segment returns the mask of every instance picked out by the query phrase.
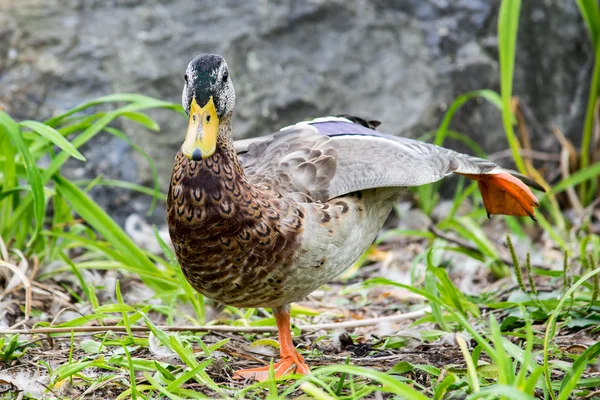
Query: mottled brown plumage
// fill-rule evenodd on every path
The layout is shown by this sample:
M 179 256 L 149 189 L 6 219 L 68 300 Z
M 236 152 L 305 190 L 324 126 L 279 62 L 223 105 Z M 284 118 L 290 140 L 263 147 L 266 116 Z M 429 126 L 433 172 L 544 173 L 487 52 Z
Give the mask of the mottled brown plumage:
M 184 274 L 193 287 L 202 294 L 226 304 L 241 307 L 283 307 L 306 296 L 317 287 L 331 279 L 352 263 L 344 254 L 358 253 L 351 258 L 358 257 L 368 247 L 391 208 L 397 192 L 383 189 L 352 193 L 329 200 L 326 189 L 333 176 L 332 171 L 320 177 L 315 169 L 335 171 L 335 163 L 330 162 L 332 150 L 308 150 L 306 159 L 297 155 L 295 163 L 274 164 L 273 169 L 259 169 L 250 160 L 262 160 L 258 155 L 261 146 L 255 146 L 249 151 L 250 157 L 242 157 L 249 164 L 243 168 L 232 144 L 229 118 L 225 118 L 221 123 L 216 152 L 210 157 L 197 162 L 189 159 L 179 152 L 176 158 L 167 201 L 167 215 L 170 235 Z M 311 142 L 308 135 L 298 134 L 300 140 L 292 138 L 284 147 L 281 155 L 299 153 L 298 149 Z M 359 243 L 335 243 L 355 234 L 362 224 L 367 229 L 368 237 Z M 336 252 L 329 258 L 326 250 L 330 245 L 342 250 L 342 256 Z M 316 244 L 306 246 L 321 232 L 325 233 Z M 328 139 L 324 138 L 315 142 L 323 146 Z M 274 151 L 273 160 L 280 160 L 278 151 Z M 305 232 L 305 225 L 311 226 L 311 232 Z M 377 214 L 373 219 L 365 217 Z
M 195 289 L 206 296 L 227 304 L 242 307 L 256 307 L 272 304 L 279 296 L 292 260 L 296 255 L 298 235 L 302 230 L 303 214 L 291 201 L 272 191 L 258 189 L 248 181 L 239 163 L 228 134 L 220 134 L 217 150 L 213 156 L 200 162 L 191 161 L 179 152 L 176 158 L 169 193 L 167 214 L 171 237 L 185 276 Z M 227 130 L 230 124 L 223 120 L 221 130 Z M 273 265 L 281 265 L 277 270 Z
M 525 184 L 492 162 L 414 140 L 386 135 L 373 130 L 380 123 L 356 117 L 331 117 L 298 124 L 266 137 L 233 142 L 231 123 L 235 95 L 225 61 L 217 55 L 200 55 L 188 65 L 182 99 L 190 120 L 186 140 L 176 158 L 167 201 L 167 215 L 170 235 L 184 275 L 194 288 L 205 296 L 226 304 L 241 307 L 273 307 L 279 330 L 282 360 L 275 364 L 276 377 L 288 372 L 309 373 L 309 368 L 293 346 L 289 329 L 288 304 L 300 300 L 350 266 L 372 243 L 404 187 L 416 186 L 436 181 L 454 172 L 479 181 L 486 207 L 489 213 L 532 216 L 538 202 Z M 268 375 L 265 368 L 238 371 L 238 376 L 264 379 Z

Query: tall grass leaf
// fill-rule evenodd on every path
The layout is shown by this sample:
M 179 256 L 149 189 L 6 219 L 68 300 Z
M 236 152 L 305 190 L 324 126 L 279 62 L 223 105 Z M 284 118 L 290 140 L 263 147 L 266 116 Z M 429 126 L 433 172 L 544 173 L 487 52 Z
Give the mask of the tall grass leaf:
M 180 288 L 183 288 L 185 295 L 185 299 L 191 303 L 194 310 L 196 314 L 196 319 L 198 324 L 203 325 L 206 321 L 206 312 L 204 304 L 204 296 L 194 290 L 185 277 L 181 272 L 179 268 L 177 268 L 177 277 L 180 283 Z
M 157 370 L 165 379 L 172 382 L 176 379 L 174 375 L 166 368 L 161 365 L 160 363 L 155 360 L 154 359 L 154 363 Z
M 122 314 L 122 320 L 129 337 L 133 343 L 135 340 L 133 334 L 131 330 L 131 323 L 129 319 L 128 312 L 124 311 L 120 314 Z M 120 282 L 117 278 L 116 282 L 115 289 L 116 298 L 119 304 L 125 305 L 121 291 L 120 286 Z
M 97 231 L 117 250 L 128 257 L 128 262 L 136 266 L 158 274 L 167 272 L 159 270 L 157 266 L 146 256 L 121 228 L 118 224 L 116 224 L 104 210 L 71 182 L 60 176 L 55 176 L 55 180 L 58 190 L 78 214 L 91 226 Z M 144 282 L 154 290 L 161 290 L 172 289 L 171 285 L 167 285 L 162 281 L 151 279 L 145 279 Z
M 95 181 L 94 186 L 106 186 L 125 189 L 133 191 L 150 196 L 158 200 L 166 201 L 166 194 L 159 191 L 157 194 L 156 190 L 142 185 L 127 181 L 111 179 L 106 179 L 102 178 L 102 179 Z M 84 186 L 88 185 L 93 181 L 90 179 L 80 180 L 76 180 L 72 181 L 75 185 L 80 186 Z
M 544 372 L 546 384 L 552 399 L 557 399 L 552 389 L 552 377 L 549 364 L 549 348 L 550 340 L 555 337 L 556 329 L 556 325 L 559 313 L 561 312 L 565 302 L 569 299 L 576 289 L 592 277 L 600 273 L 600 267 L 587 273 L 571 286 L 567 292 L 562 297 L 554 309 L 554 311 L 546 323 L 546 329 L 543 342 Z
M 431 302 L 436 303 L 445 308 L 447 312 L 451 314 L 463 327 L 481 346 L 489 355 L 495 350 L 490 345 L 468 321 L 463 315 L 457 312 L 451 307 L 450 307 L 439 298 L 439 296 L 435 296 L 426 291 L 413 286 L 404 284 L 385 278 L 371 278 L 354 287 L 365 288 L 381 285 L 388 285 L 401 288 L 422 296 Z
M 62 251 L 59 255 L 64 262 L 69 265 L 73 273 L 78 280 L 81 286 L 83 291 L 87 298 L 90 302 L 93 312 L 99 307 L 99 303 L 96 297 L 94 292 L 88 286 L 83 276 L 77 267 Z
M 133 307 L 129 305 L 122 303 L 116 303 L 114 304 L 107 304 L 97 307 L 99 308 L 95 311 L 98 313 L 104 313 L 121 312 L 119 313 L 128 312 L 136 312 L 137 310 Z
M 481 227 L 472 218 L 466 217 L 458 217 L 451 221 L 442 221 L 439 225 L 440 228 L 444 227 L 448 227 L 454 230 L 466 239 L 471 240 L 476 244 L 478 249 L 484 254 L 496 260 L 500 258 L 497 250 L 494 245 L 489 239 Z
M 322 375 L 334 373 L 345 373 L 353 375 L 357 377 L 364 377 L 380 383 L 382 386 L 379 390 L 384 392 L 393 393 L 400 396 L 405 399 L 410 400 L 427 400 L 426 396 L 405 383 L 400 382 L 393 377 L 389 375 L 371 368 L 348 365 L 332 365 L 316 369 L 313 373 L 315 375 Z M 311 376 L 307 375 L 298 382 L 305 382 L 310 380 Z
M 585 169 L 589 164 L 592 139 L 594 128 L 594 117 L 598 95 L 598 89 L 600 81 L 600 42 L 595 42 L 595 59 L 591 82 L 589 91 L 588 100 L 585 117 L 583 134 L 581 142 L 580 161 L 580 168 Z M 580 187 L 580 200 L 586 205 L 589 203 L 586 191 L 587 184 L 583 183 Z
M 219 349 L 229 342 L 230 340 L 229 338 L 225 338 L 209 346 L 208 347 L 209 354 Z
M 71 156 L 81 161 L 86 161 L 85 157 L 66 139 L 65 139 L 61 133 L 57 131 L 53 128 L 38 121 L 27 120 L 20 122 L 20 125 L 31 129 L 39 134 L 49 140 L 61 149 Z
M 598 38 L 600 26 L 600 11 L 597 0 L 576 0 L 577 5 L 583 18 L 590 35 L 591 40 L 594 47 L 595 48 L 598 42 Z
M 321 389 L 315 385 L 309 382 L 304 382 L 299 388 L 312 398 L 319 400 L 334 400 L 334 398 Z M 272 397 L 275 399 L 276 397 Z
M 445 301 L 447 305 L 452 307 L 466 317 L 468 317 L 467 312 L 470 312 L 473 316 L 478 317 L 480 316 L 479 309 L 473 304 L 466 300 L 464 296 L 456 287 L 449 278 L 446 271 L 442 268 L 436 267 L 430 264 L 428 259 L 428 270 L 432 272 L 437 278 L 439 282 L 438 286 L 438 290 L 440 294 L 440 298 L 447 301 Z
M 22 191 L 32 191 L 31 186 L 27 185 L 22 185 L 18 186 L 15 186 L 0 192 L 0 201 L 9 196 L 13 195 Z M 10 179 L 6 179 L 4 183 L 8 184 L 5 186 L 10 187 L 7 181 Z M 3 179 L 4 179 L 4 176 L 0 175 Z
M 57 324 L 53 324 L 52 327 L 74 327 L 81 326 L 89 324 L 94 321 L 101 323 L 103 319 L 113 317 L 109 314 L 95 313 L 92 314 L 87 314 L 83 316 L 74 318 L 68 321 L 61 323 Z
M 587 349 L 577 358 L 573 364 L 571 369 L 567 371 L 566 375 L 563 379 L 560 387 L 558 400 L 568 400 L 579 380 L 589 363 L 593 363 L 598 361 L 598 357 L 600 354 L 600 341 Z
M 436 322 L 440 329 L 445 331 L 449 331 L 447 326 L 443 317 L 442 310 L 441 306 L 437 303 L 431 303 L 431 312 Z M 439 296 L 436 279 L 434 274 L 429 269 L 426 271 L 425 284 L 425 290 L 435 296 Z
M 113 111 L 107 113 L 93 123 L 75 138 L 71 142 L 76 149 L 86 143 L 94 137 L 116 118 L 120 116 L 124 113 L 132 112 L 150 108 L 173 108 L 177 109 L 177 105 L 143 96 L 135 95 L 129 95 L 138 98 L 143 98 L 137 103 L 130 104 Z M 46 183 L 58 172 L 69 156 L 66 152 L 61 152 L 52 160 L 42 176 L 42 182 Z M 20 205 L 15 210 L 8 224 L 13 226 L 22 219 L 24 212 L 33 199 L 29 196 L 24 198 Z M 97 99 L 96 102 L 101 102 L 101 99 Z
M 572 174 L 567 178 L 562 180 L 552 187 L 548 194 L 557 194 L 562 192 L 572 186 L 579 184 L 583 182 L 600 176 L 600 161 L 579 170 Z
M 131 103 L 144 103 L 150 101 L 160 102 L 161 103 L 158 107 L 175 109 L 184 115 L 184 112 L 182 106 L 178 104 L 160 101 L 150 97 L 138 94 L 118 93 L 101 97 L 77 106 L 58 116 L 48 119 L 45 123 L 51 126 L 55 126 L 68 117 L 93 106 L 109 103 L 118 103 L 122 102 Z
M 404 229 L 392 229 L 384 232 L 381 232 L 377 238 L 374 243 L 377 245 L 391 239 L 401 236 L 406 236 L 417 237 L 426 239 L 431 240 L 435 239 L 435 235 L 431 232 L 427 231 L 416 230 Z
M 507 140 L 511 149 L 514 161 L 517 168 L 521 173 L 526 173 L 525 165 L 520 154 L 520 146 L 513 128 L 514 117 L 511 109 L 512 85 L 516 47 L 516 43 L 521 0 L 502 0 L 499 13 L 498 24 L 498 34 L 500 66 L 501 95 L 502 103 L 502 118 Z
M 485 158 L 487 155 L 480 145 L 473 139 L 463 133 L 453 130 L 449 130 L 445 133 L 448 138 L 456 140 L 466 145 L 473 153 L 473 155 L 483 158 Z
M 86 143 L 115 119 L 125 114 L 132 112 L 150 108 L 154 108 L 172 104 L 152 99 L 146 101 L 143 103 L 136 103 L 128 105 L 107 113 L 93 123 L 93 124 L 72 140 L 72 144 L 77 148 Z M 68 158 L 66 154 L 62 153 L 55 157 L 52 161 L 45 172 L 44 177 L 45 180 L 49 180 L 60 168 Z
M 169 263 L 169 264 L 173 266 L 177 264 L 177 262 L 175 254 L 171 248 L 166 244 L 160 235 L 158 230 L 155 225 L 153 225 L 153 229 L 155 237 L 158 243 L 160 248 L 164 255 L 167 259 Z
M 480 391 L 480 387 L 476 369 L 472 358 L 469 352 L 466 341 L 460 334 L 456 333 L 455 335 L 455 339 L 458 344 L 466 363 L 469 381 L 472 390 L 476 393 Z
M 463 105 L 469 100 L 481 97 L 493 104 L 500 110 L 502 109 L 502 102 L 500 96 L 495 91 L 487 89 L 477 90 L 465 93 L 457 97 L 453 102 L 446 112 L 440 125 L 437 131 L 434 143 L 439 146 L 443 145 L 446 136 L 448 132 L 448 129 L 454 115 L 458 110 Z
M 8 192 L 10 193 L 14 188 L 18 186 L 17 167 L 15 161 L 16 152 L 8 135 L 7 134 L 3 134 L 4 130 L 0 128 L 0 151 L 4 158 L 1 170 L 3 174 L 1 183 L 2 187 L 2 193 Z M 8 200 L 3 202 L 0 196 L 0 234 L 4 232 L 12 212 L 14 203 L 18 200 L 18 196 L 14 195 Z
M 168 398 L 172 400 L 184 400 L 184 398 L 178 396 L 171 392 L 161 385 L 158 381 L 151 377 L 149 373 L 144 373 L 145 378 L 152 384 L 152 387 L 161 393 Z
M 140 311 L 136 312 L 141 315 L 145 323 L 161 344 L 165 346 L 177 354 L 185 364 L 194 369 L 200 365 L 202 366 L 196 374 L 195 379 L 200 383 L 206 385 L 218 393 L 222 392 L 218 386 L 208 375 L 204 370 L 208 365 L 212 363 L 213 359 L 208 359 L 199 364 L 195 357 L 195 356 L 191 349 L 184 347 L 178 339 L 178 336 L 169 336 L 155 325 L 146 314 Z
M 28 180 L 32 188 L 33 204 L 33 208 L 35 223 L 35 229 L 29 241 L 29 245 L 35 241 L 42 228 L 45 214 L 45 200 L 42 179 L 34 160 L 30 153 L 26 143 L 23 138 L 19 125 L 6 113 L 0 110 L 0 128 L 7 134 L 11 141 L 22 155 L 25 165 Z
M 464 203 L 465 199 L 476 191 L 478 186 L 476 182 L 471 182 L 465 190 L 464 186 L 465 182 L 465 178 L 461 176 L 455 189 L 454 196 L 452 202 L 452 207 L 448 215 L 445 219 L 449 220 L 454 219 L 456 214 L 463 203 Z
M 481 97 L 487 100 L 501 109 L 501 103 L 500 98 L 496 92 L 486 89 L 469 92 L 457 97 L 446 112 L 442 121 L 435 134 L 434 144 L 440 146 L 443 144 L 446 137 L 449 133 L 449 126 L 455 113 L 469 100 Z M 421 186 L 416 189 L 421 207 L 426 214 L 430 215 L 438 199 L 436 194 L 440 186 L 440 182 Z M 476 153 L 483 153 L 478 145 L 469 138 L 461 134 L 453 132 L 452 136 L 471 146 Z
M 51 377 L 50 381 L 53 382 L 61 381 L 66 378 L 71 376 L 81 371 L 91 365 L 95 361 L 91 360 L 89 361 L 72 363 L 68 363 L 60 366 L 53 371 Z
M 546 219 L 542 213 L 538 213 L 536 216 L 538 223 L 549 236 L 553 239 L 555 243 L 559 245 L 562 251 L 568 251 L 569 247 L 567 243 L 554 228 L 550 222 Z
M 148 129 L 155 132 L 159 131 L 160 129 L 159 125 L 151 118 L 145 114 L 137 112 L 129 112 L 121 115 L 124 117 L 138 123 L 142 125 Z
M 106 127 L 105 130 L 115 136 L 119 138 L 127 143 L 139 154 L 144 158 L 150 167 L 152 175 L 154 186 L 154 192 L 152 202 L 149 208 L 147 215 L 150 216 L 153 212 L 156 206 L 157 200 L 160 193 L 160 187 L 159 182 L 158 171 L 155 164 L 153 159 L 142 148 L 131 141 L 123 132 L 119 130 L 114 128 Z M 164 195 L 162 200 L 166 200 L 166 195 Z
M 484 388 L 479 392 L 466 397 L 466 400 L 474 400 L 482 398 L 492 399 L 496 399 L 498 398 L 502 399 L 519 400 L 535 400 L 535 397 L 526 394 L 517 388 L 513 386 L 506 385 L 496 384 Z
M 143 282 L 163 282 L 165 286 L 171 289 L 177 287 L 177 280 L 170 274 L 161 270 L 155 271 L 151 271 L 139 265 L 133 265 L 130 260 L 125 263 L 107 260 L 100 260 L 96 261 L 77 262 L 77 267 L 80 269 L 110 270 L 117 270 L 121 272 L 127 272 L 138 275 Z M 58 267 L 40 275 L 40 279 L 46 279 L 49 277 L 68 271 L 68 268 Z M 169 293 L 169 290 L 166 289 L 157 293 Z M 153 284 L 147 284 L 151 288 Z
M 529 315 L 524 307 L 520 307 L 520 312 L 524 317 L 526 325 L 525 328 L 525 351 L 519 351 L 519 354 L 511 353 L 511 354 L 517 361 L 521 362 L 521 367 L 518 373 L 515 383 L 518 387 L 522 388 L 525 393 L 533 394 L 538 381 L 543 373 L 543 368 L 537 364 L 533 358 L 533 348 L 535 339 L 537 339 L 534 334 L 532 326 L 532 322 Z M 521 348 L 511 343 L 507 347 L 510 353 L 513 346 L 521 350 Z M 527 372 L 530 371 L 529 377 L 527 377 Z M 522 366 L 526 366 L 528 368 L 523 368 Z
M 125 343 L 121 340 L 121 345 L 123 349 L 126 356 L 129 373 L 131 389 L 131 400 L 137 400 L 138 395 L 140 395 L 137 387 L 136 380 L 135 367 L 130 353 Z

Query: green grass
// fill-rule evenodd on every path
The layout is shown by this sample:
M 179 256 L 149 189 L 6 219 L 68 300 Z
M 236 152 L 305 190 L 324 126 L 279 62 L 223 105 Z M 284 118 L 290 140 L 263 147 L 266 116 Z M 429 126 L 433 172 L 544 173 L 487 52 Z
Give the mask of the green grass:
M 590 207 L 575 220 L 565 218 L 559 195 L 576 187 L 579 202 L 588 207 L 598 195 L 599 162 L 590 158 L 594 123 L 593 114 L 598 92 L 598 61 L 594 70 L 582 141 L 580 168 L 550 185 L 522 156 L 512 108 L 512 83 L 518 31 L 519 1 L 503 0 L 498 20 L 501 92 L 484 89 L 460 95 L 447 111 L 437 130 L 423 137 L 441 146 L 448 137 L 465 143 L 479 156 L 484 151 L 465 135 L 450 128 L 453 117 L 466 102 L 479 97 L 496 105 L 517 169 L 528 173 L 551 190 L 540 196 L 539 225 L 528 219 L 505 218 L 501 234 L 494 234 L 475 186 L 460 178 L 450 212 L 428 229 L 386 230 L 343 279 L 365 278 L 353 283 L 326 286 L 323 300 L 293 306 L 292 313 L 300 350 L 312 366 L 312 375 L 255 383 L 230 380 L 233 370 L 247 366 L 249 356 L 267 361 L 271 359 L 251 352 L 266 347 L 276 352 L 273 316 L 267 311 L 218 308 L 193 291 L 181 273 L 172 250 L 155 231 L 162 254 L 152 254 L 139 247 L 87 193 L 93 186 L 108 185 L 147 194 L 155 203 L 164 201 L 151 158 L 111 123 L 120 117 L 157 132 L 159 127 L 144 111 L 153 108 L 166 108 L 181 113 L 181 106 L 135 94 L 118 94 L 97 99 L 43 122 L 15 120 L 0 110 L 0 271 L 10 284 L 0 301 L 15 300 L 20 323 L 39 332 L 35 334 L 0 333 L 0 399 L 17 397 L 17 391 L 5 374 L 20 372 L 41 383 L 35 393 L 51 398 L 181 399 L 186 398 L 272 398 L 358 399 L 362 398 L 435 399 L 465 398 L 550 399 L 588 398 L 600 387 L 596 363 L 600 352 L 600 319 L 599 284 L 600 237 L 592 230 L 593 215 Z M 68 158 L 86 162 L 78 149 L 99 134 L 113 135 L 131 144 L 148 162 L 155 178 L 152 187 L 100 177 L 92 180 L 69 181 L 60 172 Z M 342 350 L 334 346 L 335 329 L 317 330 L 300 326 L 398 314 L 430 307 L 417 321 L 398 323 L 393 330 L 373 328 L 347 329 L 353 344 Z M 409 268 L 408 283 L 382 276 L 384 270 L 367 271 L 369 262 L 394 256 L 390 251 L 408 252 L 412 245 L 420 249 Z M 589 31 L 593 49 L 599 49 L 600 15 L 595 1 L 576 1 Z M 487 275 L 475 294 L 464 293 L 460 264 L 475 265 Z M 419 208 L 429 216 L 439 204 L 438 185 L 430 185 L 413 191 Z M 459 211 L 460 204 L 472 203 L 471 211 Z M 36 394 L 23 393 L 25 398 L 36 398 Z

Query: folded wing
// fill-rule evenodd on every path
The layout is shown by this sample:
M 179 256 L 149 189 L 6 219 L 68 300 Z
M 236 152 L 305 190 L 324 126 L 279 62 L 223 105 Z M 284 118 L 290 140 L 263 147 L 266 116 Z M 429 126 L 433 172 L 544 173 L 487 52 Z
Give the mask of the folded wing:
M 520 179 L 532 184 L 527 178 L 502 168 L 493 162 L 416 140 L 384 134 L 344 118 L 329 117 L 301 123 L 285 128 L 271 136 L 236 142 L 236 148 L 249 179 L 254 183 L 295 198 L 300 201 L 325 201 L 349 193 L 379 187 L 413 187 L 435 182 L 452 173 L 463 175 L 478 182 L 488 214 L 533 216 L 537 201 L 530 189 Z

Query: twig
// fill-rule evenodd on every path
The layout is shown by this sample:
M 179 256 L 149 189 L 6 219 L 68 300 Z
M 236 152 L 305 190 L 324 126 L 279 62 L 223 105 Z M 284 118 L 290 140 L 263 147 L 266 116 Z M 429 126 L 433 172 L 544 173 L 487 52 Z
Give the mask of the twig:
M 30 315 L 32 306 L 32 293 L 31 284 L 29 280 L 23 272 L 16 266 L 7 262 L 0 260 L 0 267 L 5 267 L 12 271 L 16 275 L 20 278 L 23 283 L 24 288 L 26 293 L 25 300 L 25 320 L 29 320 Z
M 557 127 L 553 127 L 552 131 L 561 145 L 560 160 L 560 169 L 563 179 L 569 178 L 571 166 L 575 164 L 577 159 L 576 150 L 572 144 Z M 572 185 L 566 189 L 567 196 L 573 208 L 582 221 L 583 219 L 583 207 L 580 202 L 574 187 Z
M 405 320 L 422 318 L 428 312 L 430 312 L 430 307 L 423 308 L 425 309 L 393 316 L 372 318 L 368 319 L 349 321 L 338 323 L 331 323 L 308 325 L 298 326 L 299 329 L 303 331 L 315 331 L 323 329 L 326 330 L 345 329 L 375 325 L 385 322 L 389 323 L 400 322 Z
M 8 252 L 7 247 L 1 236 L 0 237 L 0 256 L 4 261 L 8 261 Z
M 521 140 L 524 150 L 532 151 L 532 149 L 530 137 L 529 132 L 523 111 L 520 105 L 520 100 L 518 97 L 514 97 L 511 103 L 513 114 L 516 115 L 517 121 L 517 126 L 519 131 L 521 135 Z M 524 155 L 525 161 L 529 164 L 527 168 L 533 168 L 533 162 L 532 157 L 528 154 L 529 155 Z
M 375 325 L 385 322 L 390 323 L 413 319 L 417 319 L 422 317 L 431 310 L 428 307 L 421 310 L 392 316 L 334 323 L 302 325 L 296 327 L 302 331 L 311 331 L 345 329 Z M 0 335 L 23 334 L 42 334 L 75 333 L 100 333 L 109 331 L 116 332 L 126 332 L 126 326 L 81 326 L 79 327 L 51 327 L 27 329 L 0 329 Z M 266 333 L 277 332 L 276 326 L 263 326 L 253 327 L 233 326 L 215 325 L 213 326 L 159 326 L 158 329 L 168 332 L 180 332 L 184 331 L 195 332 L 220 332 L 243 333 Z M 130 331 L 137 332 L 150 332 L 149 328 L 145 326 L 132 326 Z

